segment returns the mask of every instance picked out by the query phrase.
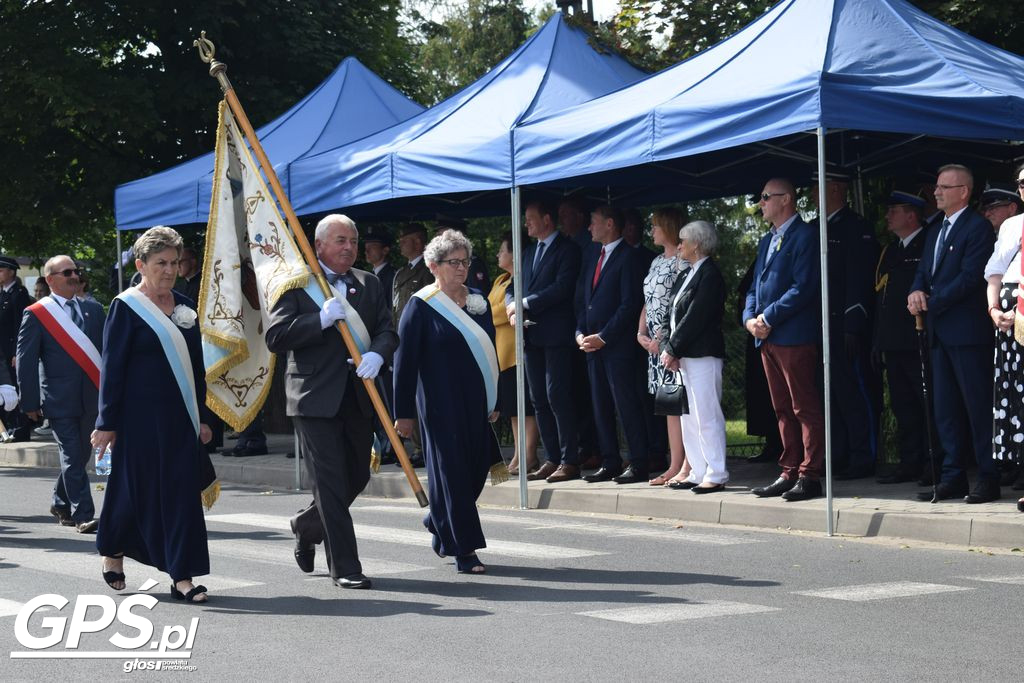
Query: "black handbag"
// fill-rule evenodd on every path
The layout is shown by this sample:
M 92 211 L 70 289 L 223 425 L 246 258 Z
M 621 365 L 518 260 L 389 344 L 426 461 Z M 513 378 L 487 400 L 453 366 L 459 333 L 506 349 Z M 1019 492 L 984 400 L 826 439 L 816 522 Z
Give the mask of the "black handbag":
M 681 372 L 670 372 L 662 369 L 656 388 L 654 396 L 654 414 L 661 416 L 680 416 L 688 413 L 688 401 L 685 388 L 681 378 Z

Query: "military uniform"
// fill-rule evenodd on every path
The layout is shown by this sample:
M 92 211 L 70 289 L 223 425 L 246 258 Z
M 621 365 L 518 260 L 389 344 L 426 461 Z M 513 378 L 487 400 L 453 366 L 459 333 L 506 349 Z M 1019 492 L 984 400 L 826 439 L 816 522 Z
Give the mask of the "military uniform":
M 407 264 L 398 269 L 394 277 L 392 289 L 393 313 L 393 318 L 396 329 L 402 313 L 409 300 L 415 292 L 434 281 L 434 277 L 422 256 L 415 266 L 411 267 Z
M 828 219 L 829 327 L 831 346 L 830 376 L 832 404 L 832 459 L 837 469 L 853 478 L 872 474 L 876 457 L 879 423 L 879 381 L 871 377 L 870 348 L 873 299 L 872 276 L 878 261 L 879 248 L 871 224 L 845 205 Z
M 32 301 L 28 291 L 19 281 L 15 280 L 8 289 L 0 290 L 0 353 L 5 359 L 9 373 L 13 382 L 17 382 L 16 371 L 13 362 L 16 356 L 17 338 L 24 310 Z M 0 410 L 3 415 L 3 421 L 9 432 L 19 441 L 29 441 L 32 427 L 27 417 L 18 409 L 9 412 Z
M 875 274 L 875 321 L 872 347 L 884 364 L 892 411 L 896 420 L 900 460 L 898 472 L 904 480 L 917 477 L 927 459 L 927 437 L 922 388 L 921 365 L 913 316 L 907 311 L 907 299 L 922 256 L 927 230 L 923 228 L 912 237 L 906 246 L 898 239 L 887 245 L 882 251 Z

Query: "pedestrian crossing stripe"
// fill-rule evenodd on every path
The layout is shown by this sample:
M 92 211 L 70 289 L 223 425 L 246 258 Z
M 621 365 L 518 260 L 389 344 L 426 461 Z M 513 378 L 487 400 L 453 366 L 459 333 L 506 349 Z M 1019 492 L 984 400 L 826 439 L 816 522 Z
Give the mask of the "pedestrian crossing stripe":
M 1014 585 L 1024 585 L 1024 574 L 1015 574 L 1017 575 L 999 576 L 980 576 L 962 577 L 966 580 L 984 582 L 998 583 Z
M 896 582 L 856 585 L 809 591 L 797 591 L 792 594 L 839 600 L 859 602 L 953 592 L 973 590 L 973 588 L 940 584 L 904 581 L 906 582 Z
M 672 604 L 659 604 L 600 610 L 577 613 L 577 615 L 637 625 L 654 624 L 717 617 L 764 613 L 778 611 L 775 607 L 726 601 L 710 601 L 706 602 L 683 602 Z
M 486 550 L 488 554 L 510 557 L 544 560 L 554 560 L 607 555 L 607 552 L 540 544 L 494 540 L 489 540 Z M 354 524 L 357 541 L 372 541 L 424 547 L 429 547 L 430 535 L 427 531 L 399 529 L 369 525 Z M 284 531 L 291 535 L 289 518 L 271 515 L 238 513 L 234 514 L 207 515 L 206 519 L 207 523 L 224 523 L 269 528 Z
M 0 618 L 17 615 L 24 603 L 22 603 L 11 600 L 0 598 Z

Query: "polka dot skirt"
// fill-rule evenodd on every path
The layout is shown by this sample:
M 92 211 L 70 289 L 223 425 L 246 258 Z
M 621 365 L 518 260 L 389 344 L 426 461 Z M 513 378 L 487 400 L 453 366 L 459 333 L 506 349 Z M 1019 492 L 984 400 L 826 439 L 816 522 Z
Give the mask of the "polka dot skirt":
M 993 458 L 1000 460 L 1010 460 L 1021 462 L 1024 454 L 1024 424 L 1021 417 L 1024 412 L 1024 349 L 1016 342 L 1012 328 L 1007 332 L 995 331 L 993 430 Z M 1011 310 L 1016 306 L 1016 283 L 1004 283 L 1001 288 L 999 302 L 1003 312 Z

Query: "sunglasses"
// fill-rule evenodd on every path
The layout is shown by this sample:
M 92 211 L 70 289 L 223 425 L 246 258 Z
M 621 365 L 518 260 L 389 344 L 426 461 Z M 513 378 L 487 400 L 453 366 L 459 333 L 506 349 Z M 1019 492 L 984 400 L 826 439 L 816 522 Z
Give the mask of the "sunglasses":
M 1018 187 L 1023 188 L 1024 188 L 1024 178 L 1022 178 L 1017 181 L 1017 183 Z
M 761 193 L 760 197 L 762 201 L 769 201 L 772 197 L 779 196 L 783 196 L 787 193 L 766 193 Z
M 65 269 L 61 271 L 56 271 L 52 274 L 57 274 L 61 275 L 66 278 L 70 277 L 73 275 L 78 276 L 81 274 L 81 270 L 77 268 L 72 269 Z

